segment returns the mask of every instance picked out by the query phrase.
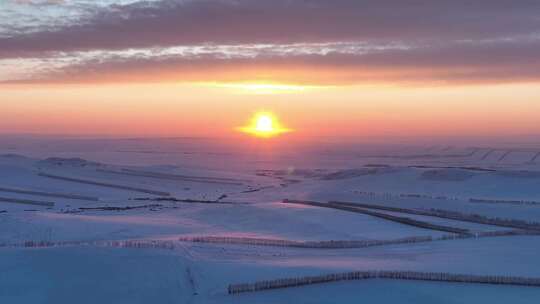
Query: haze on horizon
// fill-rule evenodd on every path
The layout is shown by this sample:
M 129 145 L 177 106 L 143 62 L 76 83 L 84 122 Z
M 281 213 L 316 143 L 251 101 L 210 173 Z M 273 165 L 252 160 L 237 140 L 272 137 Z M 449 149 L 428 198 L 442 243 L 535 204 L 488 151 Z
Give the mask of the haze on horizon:
M 296 0 L 261 1 L 203 0 L 199 1 L 161 0 L 146 1 L 128 0 L 4 0 L 0 5 L 0 133 L 16 133 L 124 136 L 240 136 L 234 129 L 243 125 L 258 111 L 270 111 L 295 132 L 284 136 L 349 136 L 366 137 L 389 136 L 416 137 L 507 136 L 540 134 L 540 83 L 540 2 L 499 0 L 457 1 L 410 1 Z

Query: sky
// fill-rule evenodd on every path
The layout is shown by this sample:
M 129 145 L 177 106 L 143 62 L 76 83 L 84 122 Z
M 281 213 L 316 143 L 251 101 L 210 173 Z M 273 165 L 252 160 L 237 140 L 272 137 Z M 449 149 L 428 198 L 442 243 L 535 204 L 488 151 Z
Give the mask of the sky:
M 376 137 L 381 136 L 504 136 L 540 134 L 540 15 L 540 1 L 482 0 L 469 1 L 381 0 L 0 0 L 0 133 L 145 136 L 236 136 L 238 127 L 245 125 L 257 111 L 272 111 L 285 127 L 295 131 L 282 136 Z

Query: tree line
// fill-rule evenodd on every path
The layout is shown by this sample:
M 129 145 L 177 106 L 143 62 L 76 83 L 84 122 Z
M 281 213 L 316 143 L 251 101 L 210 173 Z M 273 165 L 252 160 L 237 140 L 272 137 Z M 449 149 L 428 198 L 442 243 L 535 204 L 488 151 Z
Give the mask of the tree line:
M 414 280 L 461 283 L 510 285 L 540 287 L 540 278 L 534 278 L 510 276 L 490 275 L 452 274 L 453 273 L 433 272 L 399 271 L 356 271 L 354 272 L 338 273 L 315 276 L 309 276 L 260 281 L 252 283 L 234 284 L 228 286 L 228 294 L 235 294 L 275 289 L 295 287 L 316 284 L 343 281 L 374 279 Z

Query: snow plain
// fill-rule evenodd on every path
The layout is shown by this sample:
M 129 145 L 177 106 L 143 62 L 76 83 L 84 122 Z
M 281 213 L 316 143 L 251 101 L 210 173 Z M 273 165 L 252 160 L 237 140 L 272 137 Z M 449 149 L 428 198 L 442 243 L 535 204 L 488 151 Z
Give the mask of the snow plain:
M 450 233 L 411 226 L 368 215 L 333 209 L 282 203 L 284 199 L 357 202 L 423 210 L 431 208 L 539 223 L 540 221 L 540 159 L 534 159 L 540 146 L 501 145 L 480 147 L 437 145 L 356 145 L 274 143 L 262 145 L 248 142 L 234 144 L 203 139 L 102 139 L 1 137 L 0 145 L 0 303 L 359 303 L 539 303 L 540 288 L 428 282 L 382 280 L 341 282 L 234 295 L 227 294 L 227 285 L 280 278 L 364 270 L 406 270 L 471 274 L 539 277 L 540 236 L 530 235 L 454 239 L 450 240 L 346 249 L 299 248 L 177 241 L 179 238 L 208 236 L 306 241 L 366 241 L 426 237 L 439 238 Z M 384 213 L 437 224 L 468 229 L 474 234 L 489 231 L 508 231 L 512 228 L 385 211 Z M 174 248 L 126 248 L 106 246 L 101 241 L 170 241 Z M 28 241 L 45 241 L 59 245 L 40 248 L 23 246 Z M 498 203 L 472 203 L 470 199 L 498 200 Z

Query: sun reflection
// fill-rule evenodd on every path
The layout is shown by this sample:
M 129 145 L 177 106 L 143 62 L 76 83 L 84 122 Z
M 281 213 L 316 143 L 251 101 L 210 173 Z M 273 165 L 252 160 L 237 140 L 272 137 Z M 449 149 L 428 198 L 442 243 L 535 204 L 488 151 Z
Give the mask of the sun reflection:
M 267 138 L 276 136 L 284 133 L 291 132 L 291 130 L 282 126 L 278 119 L 275 116 L 275 115 L 269 112 L 257 112 L 253 117 L 248 125 L 243 127 L 238 128 L 239 131 L 253 135 L 259 137 Z

